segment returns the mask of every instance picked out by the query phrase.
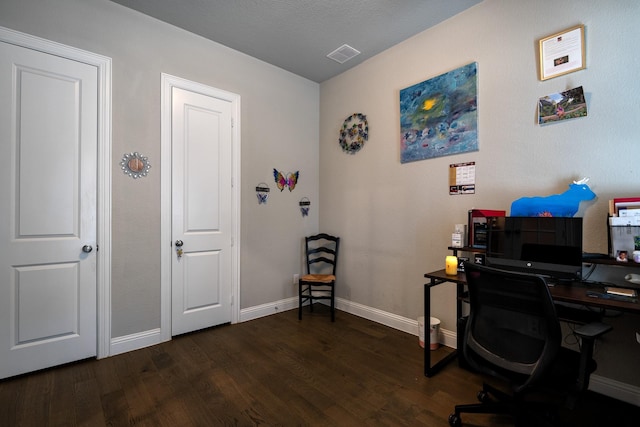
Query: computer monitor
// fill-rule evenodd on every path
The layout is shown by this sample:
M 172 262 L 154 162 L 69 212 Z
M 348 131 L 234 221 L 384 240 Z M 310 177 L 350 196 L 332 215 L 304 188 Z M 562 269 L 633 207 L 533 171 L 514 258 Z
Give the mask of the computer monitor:
M 533 273 L 545 276 L 552 280 L 580 280 L 582 275 L 582 218 L 578 217 L 506 217 L 497 219 L 490 227 L 487 234 L 487 244 L 486 263 L 491 266 L 508 270 Z

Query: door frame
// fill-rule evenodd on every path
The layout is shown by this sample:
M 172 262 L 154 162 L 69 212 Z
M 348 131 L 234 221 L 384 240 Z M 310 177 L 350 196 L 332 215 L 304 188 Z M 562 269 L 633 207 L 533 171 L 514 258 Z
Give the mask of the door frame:
M 232 192 L 231 214 L 232 218 L 231 237 L 232 241 L 231 256 L 232 280 L 231 287 L 231 324 L 239 322 L 240 268 L 240 153 L 240 110 L 240 96 L 236 94 L 161 72 L 161 328 L 160 335 L 161 341 L 168 341 L 172 338 L 171 323 L 171 271 L 173 251 L 172 238 L 172 201 L 171 194 L 172 168 L 171 164 L 172 150 L 171 128 L 172 106 L 172 91 L 174 87 L 198 93 L 231 102 L 232 106 Z
M 111 165 L 112 159 L 111 120 L 111 111 L 112 75 L 111 58 L 6 28 L 0 26 L 0 41 L 87 64 L 97 68 L 98 78 L 98 133 L 97 137 L 98 149 L 97 180 L 97 251 L 96 255 L 97 269 L 96 273 L 97 279 L 97 358 L 103 358 L 111 355 L 111 200 Z

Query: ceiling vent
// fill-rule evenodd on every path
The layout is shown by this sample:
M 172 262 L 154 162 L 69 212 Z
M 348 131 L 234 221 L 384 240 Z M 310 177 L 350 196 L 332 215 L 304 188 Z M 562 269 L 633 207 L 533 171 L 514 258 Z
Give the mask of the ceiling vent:
M 345 44 L 340 47 L 327 55 L 327 57 L 341 64 L 347 61 L 360 54 L 361 52 L 346 44 Z

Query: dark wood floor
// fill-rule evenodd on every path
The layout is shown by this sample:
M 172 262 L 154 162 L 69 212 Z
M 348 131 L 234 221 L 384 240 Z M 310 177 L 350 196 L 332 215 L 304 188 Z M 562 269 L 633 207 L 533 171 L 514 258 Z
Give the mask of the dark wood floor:
M 88 360 L 31 374 L 0 381 L 0 426 L 279 426 L 311 425 L 316 426 L 448 426 L 447 417 L 456 403 L 474 403 L 482 379 L 452 363 L 431 379 L 423 377 L 423 356 L 416 337 L 343 312 L 336 312 L 336 323 L 331 323 L 325 307 L 319 307 L 311 316 L 306 311 L 301 322 L 295 310 L 235 325 L 227 325 L 177 337 L 167 343 L 101 360 Z M 640 419 L 640 408 L 611 400 L 595 394 L 589 394 L 576 411 L 562 415 L 561 426 L 637 426 Z M 509 418 L 481 415 L 464 415 L 464 426 L 512 426 Z

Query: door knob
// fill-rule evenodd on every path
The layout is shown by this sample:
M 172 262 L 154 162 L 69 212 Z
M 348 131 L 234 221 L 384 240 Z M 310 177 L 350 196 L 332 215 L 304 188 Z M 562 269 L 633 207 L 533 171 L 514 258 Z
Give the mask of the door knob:
M 183 241 L 179 240 L 176 240 L 175 245 L 177 247 L 182 247 L 183 245 Z
M 82 247 L 82 251 L 86 253 L 88 253 L 92 252 L 92 248 L 93 249 L 91 245 L 85 245 Z

